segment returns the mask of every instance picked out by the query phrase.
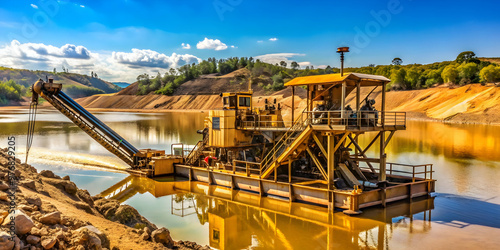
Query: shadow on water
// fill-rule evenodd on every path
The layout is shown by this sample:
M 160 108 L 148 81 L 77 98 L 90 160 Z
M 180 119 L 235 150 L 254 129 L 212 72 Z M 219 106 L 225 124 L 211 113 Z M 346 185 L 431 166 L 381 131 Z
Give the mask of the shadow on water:
M 460 196 L 452 194 L 442 193 L 437 193 L 435 202 L 437 209 L 433 210 L 432 217 L 433 222 L 453 227 L 464 228 L 473 225 L 478 225 L 495 228 L 500 228 L 500 205 L 498 204 L 488 202 L 488 200 L 493 200 L 495 197 L 489 199 L 483 200 L 472 197 Z

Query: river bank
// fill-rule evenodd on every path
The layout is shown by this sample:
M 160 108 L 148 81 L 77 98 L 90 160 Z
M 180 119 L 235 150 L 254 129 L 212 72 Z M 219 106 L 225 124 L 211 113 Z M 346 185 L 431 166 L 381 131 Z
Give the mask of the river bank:
M 210 249 L 191 242 L 173 241 L 167 228 L 159 228 L 138 213 L 136 209 L 128 205 L 121 205 L 118 201 L 106 199 L 98 196 L 91 196 L 87 190 L 80 189 L 66 176 L 61 178 L 50 171 L 44 170 L 39 173 L 34 167 L 21 163 L 19 159 L 14 162 L 9 159 L 7 149 L 0 149 L 0 221 L 2 225 L 0 229 L 0 249 Z M 8 166 L 16 166 L 13 171 L 9 170 Z M 15 227 L 9 226 L 15 221 Z M 13 208 L 16 213 L 9 213 Z M 15 177 L 14 183 L 10 181 Z

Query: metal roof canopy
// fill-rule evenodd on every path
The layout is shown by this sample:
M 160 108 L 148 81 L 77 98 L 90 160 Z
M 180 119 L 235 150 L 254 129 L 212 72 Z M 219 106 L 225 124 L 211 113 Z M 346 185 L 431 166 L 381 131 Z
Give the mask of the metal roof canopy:
M 350 73 L 343 76 L 339 73 L 335 74 L 319 75 L 299 77 L 295 78 L 288 82 L 283 85 L 286 86 L 291 86 L 314 85 L 328 85 L 332 84 L 336 85 L 344 82 L 349 83 L 359 83 L 363 86 L 381 86 L 385 83 L 390 82 L 390 79 L 383 76 L 377 75 L 366 74 L 358 73 Z

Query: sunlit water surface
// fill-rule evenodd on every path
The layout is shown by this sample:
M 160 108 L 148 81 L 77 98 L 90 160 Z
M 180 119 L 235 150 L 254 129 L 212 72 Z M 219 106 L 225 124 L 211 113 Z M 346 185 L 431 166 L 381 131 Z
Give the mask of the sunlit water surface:
M 394 203 L 386 208 L 365 209 L 361 216 L 349 217 L 338 211 L 329 213 L 327 208 L 268 198 L 262 198 L 255 194 L 218 187 L 167 177 L 154 180 L 129 176 L 119 171 L 112 171 L 101 167 L 126 168 L 125 164 L 98 144 L 61 114 L 50 110 L 39 110 L 37 117 L 36 133 L 28 162 L 40 170 L 49 169 L 61 176 L 68 175 L 81 188 L 88 189 L 92 195 L 101 193 L 133 206 L 143 215 L 155 224 L 169 228 L 173 238 L 194 241 L 220 249 L 352 249 L 363 248 L 396 249 L 408 248 L 427 249 L 441 249 L 498 248 L 500 242 L 500 127 L 480 125 L 454 125 L 430 122 L 408 121 L 407 131 L 398 131 L 387 148 L 388 162 L 411 163 L 434 163 L 437 193 L 431 198 Z M 165 113 L 161 114 L 100 112 L 95 115 L 138 148 L 163 149 L 170 153 L 170 144 L 180 142 L 193 145 L 201 138 L 195 131 L 203 127 L 204 113 Z M 26 110 L 0 110 L 0 147 L 6 147 L 8 136 L 16 136 L 17 156 L 24 162 L 28 114 Z M 359 141 L 366 146 L 369 142 L 369 137 Z

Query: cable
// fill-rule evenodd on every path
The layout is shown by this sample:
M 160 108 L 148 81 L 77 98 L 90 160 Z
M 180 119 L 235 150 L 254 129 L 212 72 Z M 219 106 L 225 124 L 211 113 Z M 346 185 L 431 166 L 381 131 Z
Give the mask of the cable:
M 26 152 L 26 156 L 25 163 L 27 164 L 28 157 L 30 149 L 32 145 L 34 132 L 36 119 L 37 105 L 39 103 L 35 102 L 33 102 L 30 104 L 29 113 L 28 126 L 27 137 Z

